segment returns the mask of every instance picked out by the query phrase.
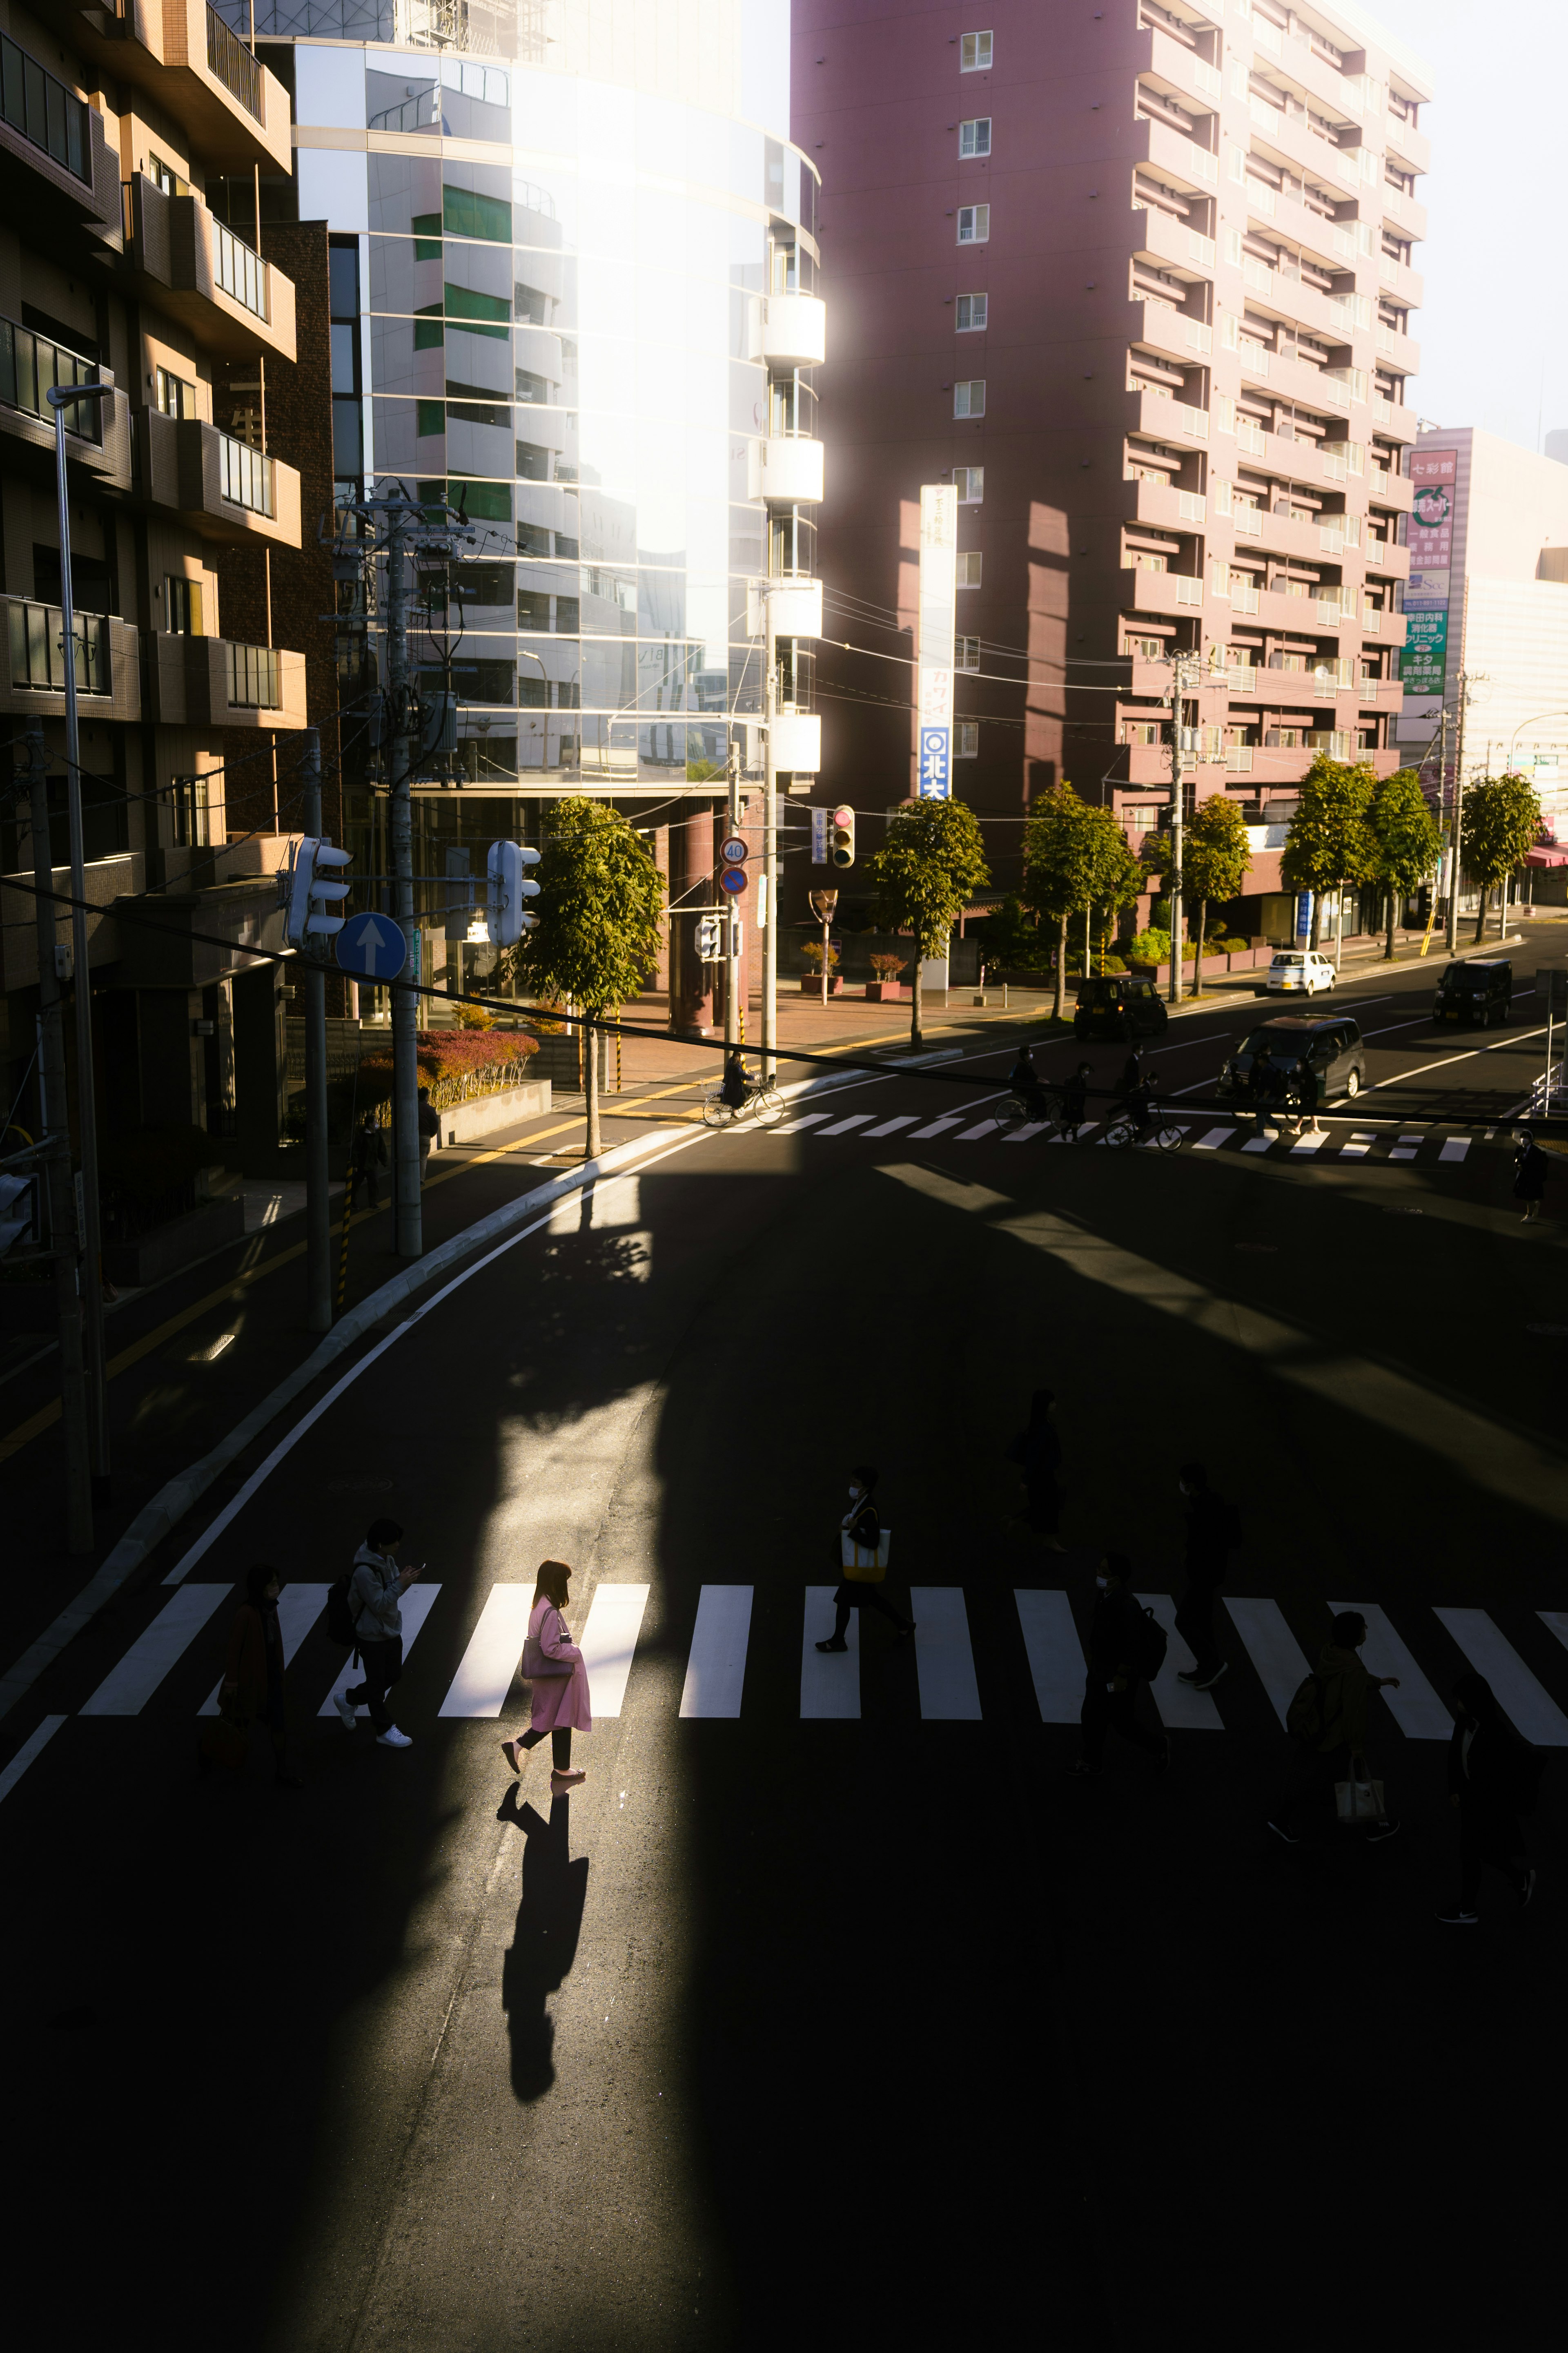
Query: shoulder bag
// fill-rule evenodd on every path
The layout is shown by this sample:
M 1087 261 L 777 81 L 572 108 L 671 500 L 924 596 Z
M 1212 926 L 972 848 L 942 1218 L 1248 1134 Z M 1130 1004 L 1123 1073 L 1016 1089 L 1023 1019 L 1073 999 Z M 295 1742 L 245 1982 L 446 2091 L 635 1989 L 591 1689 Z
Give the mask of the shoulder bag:
M 524 1679 L 531 1680 L 568 1677 L 573 1673 L 575 1662 L 554 1658 L 545 1651 L 540 1640 L 531 1630 L 525 1639 L 519 1672 Z M 571 1640 L 563 1618 L 556 1611 L 562 1639 Z

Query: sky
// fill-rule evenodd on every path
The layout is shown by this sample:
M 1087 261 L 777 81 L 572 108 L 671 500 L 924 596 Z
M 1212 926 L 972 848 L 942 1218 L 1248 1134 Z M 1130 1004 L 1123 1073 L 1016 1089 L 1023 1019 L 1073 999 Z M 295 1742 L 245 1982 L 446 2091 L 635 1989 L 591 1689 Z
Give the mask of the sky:
M 1422 111 L 1420 126 L 1432 139 L 1432 171 L 1416 186 L 1429 211 L 1429 237 L 1412 257 L 1426 280 L 1426 302 L 1412 323 L 1423 357 L 1408 397 L 1422 417 L 1446 427 L 1477 427 L 1533 450 L 1542 433 L 1568 428 L 1568 246 L 1561 235 L 1563 84 L 1568 73 L 1568 6 L 1563 0 L 1371 0 L 1366 12 L 1410 47 L 1430 69 L 1436 95 Z

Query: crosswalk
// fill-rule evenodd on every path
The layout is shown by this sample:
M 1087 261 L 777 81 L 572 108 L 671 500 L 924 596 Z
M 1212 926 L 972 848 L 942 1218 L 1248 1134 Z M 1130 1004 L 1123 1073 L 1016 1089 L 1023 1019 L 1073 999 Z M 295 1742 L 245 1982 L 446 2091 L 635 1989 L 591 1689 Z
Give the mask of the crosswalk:
M 1401 1612 L 1401 1625 L 1381 1604 L 1329 1600 L 1315 1635 L 1303 1638 L 1271 1597 L 1228 1598 L 1232 1663 L 1247 1665 L 1280 1724 L 1325 1632 L 1327 1614 L 1353 1608 L 1367 1620 L 1366 1665 L 1373 1675 L 1398 1677 L 1379 1697 L 1394 1727 L 1409 1741 L 1445 1741 L 1453 1728 L 1449 1708 L 1419 1659 L 1446 1645 L 1487 1678 L 1516 1727 L 1537 1746 L 1568 1748 L 1568 1713 L 1487 1609 L 1452 1605 Z M 82 1715 L 133 1717 L 152 1704 L 183 1660 L 199 1644 L 210 1675 L 220 1630 L 213 1621 L 236 1599 L 233 1587 L 190 1583 L 176 1589 L 80 1708 Z M 750 1584 L 702 1585 L 689 1639 L 679 1710 L 681 1720 L 736 1721 L 742 1715 L 755 1634 L 757 1589 Z M 986 1713 L 965 1588 L 956 1585 L 910 1587 L 910 1606 L 917 1622 L 912 1651 L 919 1714 L 925 1722 L 976 1722 Z M 490 1587 L 435 1713 L 443 1720 L 493 1721 L 522 1701 L 517 1675 L 534 1588 L 521 1580 Z M 1018 1588 L 1011 1594 L 1016 1639 L 1042 1723 L 1076 1723 L 1083 1700 L 1086 1663 L 1073 1599 L 1066 1590 Z M 604 1581 L 595 1588 L 579 1632 L 595 1721 L 620 1716 L 632 1683 L 652 1589 L 646 1582 Z M 860 1615 L 851 1612 L 843 1653 L 816 1649 L 834 1629 L 833 1586 L 805 1587 L 799 1609 L 798 1715 L 803 1722 L 857 1721 L 862 1709 Z M 1182 1732 L 1224 1732 L 1241 1675 L 1205 1694 L 1178 1680 L 1193 1660 L 1175 1628 L 1173 1598 L 1152 1591 L 1138 1597 L 1166 1630 L 1169 1650 L 1152 1695 L 1163 1725 Z M 291 1666 L 325 1615 L 326 1584 L 286 1584 L 279 1604 L 285 1660 Z M 410 1661 L 439 1609 L 444 1586 L 419 1581 L 403 1597 L 404 1654 Z M 1535 1616 L 1563 1653 L 1568 1653 L 1568 1611 L 1540 1610 Z M 323 1717 L 361 1673 L 345 1660 L 319 1706 Z M 216 1683 L 197 1710 L 205 1717 L 217 1712 Z M 766 1679 L 776 1694 L 776 1660 L 770 1660 Z M 428 1687 L 407 1706 L 429 1706 Z M 1568 1655 L 1560 1682 L 1568 1689 Z
M 1456 1165 L 1466 1160 L 1475 1139 L 1470 1134 L 1444 1136 L 1426 1132 L 1358 1129 L 1344 1121 L 1330 1121 L 1301 1135 L 1272 1128 L 1258 1135 L 1251 1120 L 1194 1117 L 1170 1119 L 1186 1148 L 1202 1152 L 1235 1151 L 1247 1155 L 1271 1155 L 1305 1161 L 1361 1160 Z M 861 1112 L 837 1118 L 830 1110 L 801 1113 L 770 1132 L 774 1134 L 801 1136 L 815 1144 L 847 1137 L 877 1142 L 897 1134 L 902 1142 L 942 1141 L 952 1144 L 995 1142 L 1010 1146 L 1027 1145 L 1044 1137 L 1048 1145 L 1061 1146 L 1065 1141 L 1053 1122 L 1028 1123 L 1001 1129 L 993 1114 L 973 1120 L 972 1106 L 921 1121 L 920 1113 L 900 1113 L 878 1122 L 875 1113 Z M 1087 1121 L 1079 1133 L 1078 1145 L 1106 1146 L 1108 1121 Z M 1154 1152 L 1160 1148 L 1152 1141 L 1137 1149 Z

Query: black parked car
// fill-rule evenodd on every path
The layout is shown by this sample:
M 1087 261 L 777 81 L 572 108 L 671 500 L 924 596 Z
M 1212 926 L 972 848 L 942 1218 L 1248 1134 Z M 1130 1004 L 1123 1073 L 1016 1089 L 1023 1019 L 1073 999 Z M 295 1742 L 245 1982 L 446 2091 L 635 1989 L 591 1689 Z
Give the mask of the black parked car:
M 1080 978 L 1074 1017 L 1075 1034 L 1079 1038 L 1107 1038 L 1130 1040 L 1138 1036 L 1156 1034 L 1165 1029 L 1168 1016 L 1154 980 L 1131 976 Z
M 1512 968 L 1510 960 L 1475 958 L 1449 964 L 1439 977 L 1434 1001 L 1434 1018 L 1437 1021 L 1478 1021 L 1485 1027 L 1509 1020 L 1512 990 Z
M 1223 1067 L 1215 1092 L 1222 1098 L 1250 1100 L 1251 1074 L 1258 1055 L 1266 1048 L 1275 1067 L 1291 1075 L 1305 1054 L 1317 1083 L 1317 1097 L 1320 1103 L 1342 1096 L 1356 1096 L 1367 1082 L 1364 1049 L 1357 1023 L 1347 1017 L 1319 1018 L 1280 1016 L 1252 1030 Z

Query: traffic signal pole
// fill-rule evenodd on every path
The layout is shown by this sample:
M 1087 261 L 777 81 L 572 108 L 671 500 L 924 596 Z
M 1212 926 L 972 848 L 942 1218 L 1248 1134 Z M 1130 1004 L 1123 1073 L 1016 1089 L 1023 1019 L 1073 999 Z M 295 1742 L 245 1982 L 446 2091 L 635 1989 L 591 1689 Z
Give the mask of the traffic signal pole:
M 1168 999 L 1178 1004 L 1182 998 L 1184 929 L 1183 899 L 1184 811 L 1181 741 L 1187 677 L 1187 655 L 1177 653 L 1173 657 L 1173 670 L 1172 694 L 1172 868 L 1165 882 L 1170 918 L 1171 960 Z
M 725 1039 L 727 1051 L 734 1050 L 739 1043 L 738 995 L 744 987 L 744 961 L 735 949 L 736 913 L 732 903 L 729 915 L 728 947 L 725 996 Z M 729 835 L 738 835 L 741 823 L 741 740 L 732 736 L 727 749 L 727 816 Z
M 399 506 L 389 514 L 387 535 L 387 658 L 390 733 L 388 770 L 390 840 L 394 902 L 392 912 L 409 944 L 405 976 L 416 978 L 417 928 L 415 923 L 411 790 L 413 704 L 408 658 L 408 511 Z M 422 1217 L 417 1128 L 417 996 L 412 988 L 392 989 L 393 1086 L 393 1194 L 396 1252 L 414 1261 L 422 1256 Z
M 778 797 L 774 746 L 774 722 L 777 700 L 776 642 L 771 586 L 764 584 L 764 800 L 763 881 L 767 920 L 763 937 L 762 1073 L 763 1082 L 771 1082 L 776 1073 L 778 892 Z
M 313 957 L 309 938 L 301 945 L 304 983 L 305 1025 L 307 1233 L 307 1329 L 319 1332 L 330 1330 L 332 1320 L 329 1184 L 328 1101 L 325 1016 L 325 970 Z M 304 834 L 308 837 L 321 836 L 322 819 L 320 739 L 317 727 L 306 728 L 301 772 Z

